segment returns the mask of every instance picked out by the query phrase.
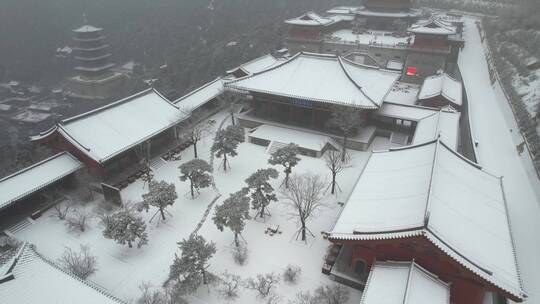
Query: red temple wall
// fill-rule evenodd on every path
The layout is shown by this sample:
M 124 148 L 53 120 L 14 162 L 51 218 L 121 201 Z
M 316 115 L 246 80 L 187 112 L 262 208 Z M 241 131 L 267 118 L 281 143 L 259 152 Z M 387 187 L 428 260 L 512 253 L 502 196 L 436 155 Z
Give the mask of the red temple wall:
M 414 261 L 436 275 L 442 280 L 451 283 L 451 302 L 454 304 L 482 304 L 484 296 L 486 291 L 492 291 L 504 294 L 501 290 L 471 272 L 442 252 L 428 240 L 422 237 L 416 237 L 407 239 L 367 241 L 347 241 L 342 243 L 354 246 L 352 254 L 350 266 L 355 269 L 357 261 L 364 261 L 366 264 L 366 272 L 370 271 L 374 260 L 383 261 L 391 260 L 396 261 Z
M 441 48 L 443 49 L 448 47 L 448 42 L 446 38 L 447 37 L 442 37 L 430 36 L 428 37 L 416 34 L 414 42 L 414 47 L 425 48 Z

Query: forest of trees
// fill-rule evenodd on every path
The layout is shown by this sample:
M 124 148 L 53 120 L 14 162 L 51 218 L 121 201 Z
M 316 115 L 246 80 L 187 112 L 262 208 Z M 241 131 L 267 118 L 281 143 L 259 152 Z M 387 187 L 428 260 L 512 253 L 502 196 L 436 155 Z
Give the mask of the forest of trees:
M 145 73 L 153 77 L 160 66 L 167 64 L 168 68 L 163 78 L 170 85 L 181 93 L 222 73 L 226 69 L 267 52 L 280 45 L 280 32 L 284 19 L 312 9 L 322 11 L 330 6 L 354 1 L 316 0 L 226 0 L 159 0 L 155 1 L 137 0 L 50 0 L 46 1 L 24 0 L 6 0 L 0 12 L 0 82 L 13 79 L 47 84 L 56 82 L 64 76 L 54 55 L 57 48 L 70 44 L 71 29 L 81 25 L 84 12 L 91 24 L 105 28 L 108 42 L 116 62 L 121 63 L 132 60 L 143 64 Z M 238 43 L 233 47 L 225 47 L 230 40 Z

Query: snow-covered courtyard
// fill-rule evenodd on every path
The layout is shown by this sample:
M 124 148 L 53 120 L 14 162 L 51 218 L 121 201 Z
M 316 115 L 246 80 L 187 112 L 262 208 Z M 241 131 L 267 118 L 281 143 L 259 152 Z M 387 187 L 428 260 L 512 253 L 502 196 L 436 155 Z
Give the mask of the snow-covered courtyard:
M 117 296 L 127 300 L 134 299 L 140 294 L 139 287 L 144 281 L 158 288 L 167 278 L 175 253 L 179 253 L 177 242 L 187 237 L 203 222 L 198 233 L 207 239 L 216 243 L 217 252 L 210 261 L 210 272 L 217 274 L 227 271 L 245 278 L 272 272 L 280 275 L 287 265 L 296 265 L 302 269 L 300 280 L 295 286 L 280 282 L 277 293 L 283 301 L 293 298 L 298 291 L 312 290 L 323 284 L 332 282 L 328 277 L 320 272 L 329 242 L 322 237 L 321 232 L 330 231 L 342 208 L 340 202 L 345 202 L 371 152 L 351 151 L 350 166 L 337 177 L 342 191 L 337 195 L 326 194 L 324 200 L 325 205 L 307 225 L 316 237 L 308 239 L 307 244 L 295 239 L 295 234 L 299 228 L 291 208 L 281 197 L 278 190 L 278 201 L 271 204 L 269 208 L 271 215 L 265 221 L 258 219 L 249 221 L 242 235 L 249 251 L 247 262 L 242 266 L 235 263 L 232 254 L 234 235 L 228 229 L 221 233 L 212 221 L 213 209 L 232 193 L 245 186 L 244 180 L 257 169 L 271 167 L 268 163 L 269 155 L 264 147 L 245 142 L 239 145 L 239 155 L 231 160 L 231 169 L 226 172 L 219 168 L 220 159 L 214 159 L 214 177 L 216 189 L 208 188 L 202 189 L 200 195 L 194 199 L 189 198 L 189 183 L 179 181 L 179 164 L 193 158 L 193 149 L 184 150 L 181 161 L 166 162 L 155 171 L 155 179 L 174 183 L 178 194 L 175 204 L 166 209 L 170 214 L 165 222 L 160 222 L 157 215 L 150 221 L 157 209 L 141 213 L 147 225 L 149 244 L 139 249 L 120 245 L 102 236 L 103 227 L 97 215 L 106 211 L 98 201 L 78 206 L 94 216 L 88 230 L 81 233 L 72 232 L 60 221 L 46 213 L 32 225 L 16 234 L 17 238 L 35 244 L 40 252 L 53 259 L 59 258 L 67 247 L 77 249 L 80 244 L 87 244 L 98 259 L 98 270 L 90 279 Z M 300 156 L 301 161 L 293 170 L 293 174 L 309 172 L 321 175 L 329 183 L 330 173 L 323 159 Z M 148 189 L 140 180 L 121 191 L 124 202 L 139 202 Z M 203 287 L 190 297 L 194 303 L 217 303 L 221 301 L 213 288 Z M 209 134 L 199 145 L 200 157 L 209 161 L 213 134 Z M 256 298 L 256 291 L 242 290 L 236 303 L 253 303 Z M 388 148 L 390 144 L 386 138 L 376 138 L 369 150 Z M 350 303 L 358 303 L 361 292 L 351 289 Z M 226 113 L 218 113 L 213 117 L 218 123 L 226 120 L 225 126 L 229 123 Z M 280 234 L 264 234 L 267 227 L 279 227 Z M 284 175 L 280 173 L 280 177 L 272 182 L 275 189 L 279 189 Z M 217 195 L 221 195 L 215 204 L 211 205 Z M 283 133 L 284 140 L 292 140 L 287 135 Z M 204 215 L 210 205 L 211 209 L 208 216 Z M 282 168 L 275 168 L 282 173 Z

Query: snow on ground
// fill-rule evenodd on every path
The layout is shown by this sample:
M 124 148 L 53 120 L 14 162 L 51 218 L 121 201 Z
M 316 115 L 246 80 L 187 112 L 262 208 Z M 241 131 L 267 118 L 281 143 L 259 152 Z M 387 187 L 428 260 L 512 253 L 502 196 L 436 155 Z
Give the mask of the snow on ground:
M 382 31 L 372 31 L 364 33 L 354 33 L 352 29 L 341 29 L 330 34 L 331 39 L 333 39 L 347 43 L 361 44 L 365 45 L 378 44 L 388 46 L 406 46 L 408 42 L 413 43 L 414 39 L 414 35 L 401 37 L 392 32 Z
M 155 178 L 175 183 L 179 198 L 174 205 L 166 209 L 172 214 L 165 223 L 157 224 L 158 215 L 149 223 L 156 209 L 141 213 L 148 226 L 149 244 L 139 249 L 120 245 L 102 236 L 102 228 L 97 217 L 93 218 L 87 231 L 83 233 L 70 232 L 63 223 L 45 214 L 32 225 L 17 233 L 15 237 L 35 244 L 39 252 L 52 259 L 59 258 L 66 247 L 77 249 L 80 244 L 88 244 L 93 254 L 97 256 L 99 269 L 90 279 L 121 298 L 132 299 L 139 295 L 138 286 L 145 280 L 158 288 L 166 278 L 174 256 L 178 251 L 177 242 L 187 237 L 196 228 L 209 204 L 217 194 L 213 189 L 203 189 L 195 201 L 187 197 L 188 185 L 178 180 L 181 161 L 167 163 L 155 171 Z M 219 232 L 213 222 L 211 212 L 199 233 L 217 244 L 217 253 L 210 262 L 210 271 L 219 274 L 226 269 L 245 278 L 273 271 L 280 274 L 289 263 L 302 267 L 303 274 L 297 286 L 291 286 L 281 283 L 278 291 L 284 302 L 294 297 L 297 291 L 314 289 L 324 283 L 331 283 L 330 278 L 320 272 L 329 242 L 322 239 L 320 232 L 330 230 L 342 208 L 336 203 L 346 200 L 370 153 L 351 151 L 351 166 L 337 178 L 343 191 L 337 196 L 327 195 L 325 199 L 327 205 L 308 226 L 316 236 L 306 244 L 293 240 L 297 227 L 296 221 L 289 214 L 291 210 L 282 200 L 270 206 L 271 217 L 265 222 L 250 220 L 243 235 L 248 242 L 249 258 L 247 265 L 239 266 L 234 263 L 231 252 L 233 235 L 230 231 Z M 216 185 L 222 195 L 216 205 L 245 185 L 244 180 L 257 169 L 269 167 L 267 161 L 269 156 L 263 147 L 245 142 L 239 146 L 239 156 L 230 160 L 232 168 L 229 173 L 217 170 L 221 159 L 214 159 Z M 323 160 L 302 156 L 300 164 L 292 170 L 296 173 L 311 171 L 329 176 Z M 147 190 L 140 180 L 121 191 L 124 201 L 138 202 Z M 222 303 L 214 292 L 209 292 L 207 288 L 202 288 L 190 298 L 192 303 Z M 199 144 L 200 157 L 209 161 L 212 134 Z M 255 292 L 244 290 L 236 303 L 254 303 Z M 93 214 L 105 211 L 97 201 L 77 208 L 84 209 Z M 270 237 L 263 232 L 269 225 L 279 225 L 283 234 Z M 385 149 L 390 145 L 387 139 L 377 137 L 370 149 Z M 190 148 L 182 153 L 183 162 L 192 159 L 194 152 Z M 351 289 L 351 303 L 359 302 L 361 292 Z M 226 113 L 219 113 L 213 117 L 218 124 L 228 117 Z M 274 183 L 277 189 L 283 178 L 282 173 Z
M 538 260 L 540 253 L 540 238 L 537 233 L 540 229 L 540 212 L 539 208 L 540 188 L 540 182 L 536 176 L 531 174 L 532 164 L 527 153 L 523 153 L 521 157 L 517 154 L 515 145 L 522 141 L 519 129 L 507 102 L 501 93 L 499 85 L 492 87 L 489 78 L 488 67 L 485 58 L 483 46 L 475 22 L 478 20 L 469 16 L 466 20 L 465 37 L 465 47 L 460 55 L 459 64 L 468 96 L 474 139 L 480 143 L 477 150 L 479 163 L 495 174 L 504 175 L 504 184 L 508 205 L 510 221 L 515 244 L 516 253 L 524 288 L 529 297 L 525 303 L 540 303 L 540 264 Z

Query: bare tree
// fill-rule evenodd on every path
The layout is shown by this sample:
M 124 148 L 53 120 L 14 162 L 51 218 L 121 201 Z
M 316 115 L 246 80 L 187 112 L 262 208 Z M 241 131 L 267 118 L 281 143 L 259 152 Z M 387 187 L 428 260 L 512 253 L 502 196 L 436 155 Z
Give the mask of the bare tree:
M 324 189 L 324 183 L 318 175 L 306 174 L 302 175 L 293 175 L 291 178 L 289 188 L 282 192 L 285 197 L 294 210 L 294 216 L 298 218 L 301 226 L 297 233 L 301 235 L 302 241 L 306 241 L 306 230 L 313 236 L 313 235 L 306 226 L 307 221 L 313 216 L 315 211 L 324 206 L 322 201 Z
M 327 123 L 327 127 L 335 128 L 339 129 L 342 134 L 343 138 L 342 149 L 342 161 L 344 162 L 346 159 L 346 149 L 348 137 L 352 135 L 353 131 L 362 124 L 362 120 L 358 112 L 354 111 L 347 111 L 339 109 L 332 113 L 332 116 Z
M 215 121 L 210 119 L 206 119 L 210 114 L 205 112 L 195 114 L 192 110 L 182 110 L 181 113 L 184 117 L 190 117 L 186 122 L 188 124 L 184 126 L 185 130 L 185 135 L 193 145 L 194 153 L 194 158 L 198 158 L 198 152 L 197 145 L 203 138 L 211 133 L 213 128 L 215 124 Z
M 85 232 L 88 227 L 88 222 L 90 219 L 90 217 L 87 212 L 83 210 L 84 211 L 76 211 L 73 216 L 68 217 L 65 222 L 69 229 L 75 231 Z
M 220 276 L 220 284 L 218 288 L 218 292 L 222 298 L 228 301 L 233 301 L 238 297 L 239 293 L 239 288 L 242 282 L 240 276 L 232 274 L 226 271 Z
M 66 248 L 63 254 L 59 260 L 59 264 L 66 270 L 74 274 L 82 279 L 86 279 L 97 271 L 97 260 L 95 256 L 91 255 L 90 251 L 90 247 L 86 245 L 80 245 L 80 251 L 78 252 L 73 251 L 71 248 Z
M 140 284 L 139 288 L 141 295 L 135 302 L 135 304 L 172 304 L 173 302 L 171 298 L 171 295 L 168 289 L 154 288 L 148 282 L 144 282 Z
M 218 96 L 218 100 L 220 104 L 228 108 L 229 113 L 231 120 L 232 125 L 234 126 L 236 125 L 235 116 L 235 112 L 237 107 L 245 102 L 245 97 L 243 94 L 236 92 L 228 90 L 222 90 L 220 94 Z
M 329 150 L 324 154 L 324 158 L 326 165 L 331 172 L 332 180 L 330 185 L 331 189 L 331 194 L 335 194 L 336 186 L 339 190 L 339 186 L 336 179 L 337 175 L 341 172 L 346 168 L 345 162 L 343 161 L 342 156 L 343 152 L 339 152 L 335 150 Z
M 259 274 L 255 277 L 248 278 L 244 283 L 245 288 L 254 290 L 258 292 L 258 297 L 265 298 L 271 294 L 277 284 L 279 283 L 280 279 L 278 275 L 274 273 L 268 273 L 266 274 Z

